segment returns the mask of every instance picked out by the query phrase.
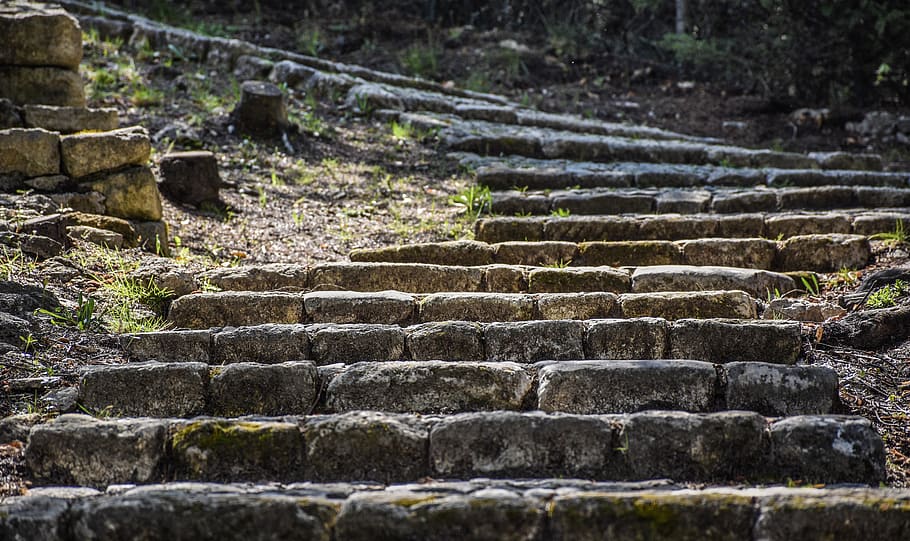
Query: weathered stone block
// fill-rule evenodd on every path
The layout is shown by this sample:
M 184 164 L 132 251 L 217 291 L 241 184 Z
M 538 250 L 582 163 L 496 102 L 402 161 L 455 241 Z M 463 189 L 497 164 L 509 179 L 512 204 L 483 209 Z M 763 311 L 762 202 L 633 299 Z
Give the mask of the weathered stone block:
M 78 72 L 58 67 L 29 67 L 0 65 L 0 96 L 8 99 L 17 104 L 40 104 L 58 106 L 84 107 L 86 103 L 83 86 L 83 82 Z
M 231 417 L 245 415 L 263 415 L 268 416 L 291 415 L 304 415 L 310 413 L 315 405 L 319 389 L 319 380 L 316 367 L 312 362 L 286 362 L 277 364 L 236 363 L 214 369 L 210 385 L 212 413 L 218 416 Z
M 75 179 L 104 171 L 111 171 L 127 165 L 144 165 L 148 162 L 151 148 L 148 133 L 144 128 L 136 126 L 107 132 L 92 132 L 61 136 L 61 154 L 64 171 Z
M 212 338 L 210 330 L 199 330 L 171 331 L 171 330 L 123 335 L 120 339 L 120 344 L 130 361 L 144 361 L 153 360 L 163 362 L 209 362 Z
M 580 321 L 555 320 L 551 321 L 536 321 L 487 324 L 484 328 L 485 358 L 490 361 L 534 362 L 545 360 L 565 360 L 584 359 L 584 340 L 585 330 L 584 323 Z
M 297 324 L 266 324 L 247 327 L 221 329 L 213 334 L 211 359 L 213 363 L 235 363 L 240 362 L 277 363 L 310 359 L 310 345 L 306 326 Z
M 494 258 L 496 263 L 512 265 L 544 266 L 558 264 L 569 264 L 576 256 L 576 244 L 568 242 L 547 241 L 541 242 L 504 242 L 492 245 L 495 252 Z
M 129 221 L 117 217 L 76 212 L 72 212 L 62 216 L 61 223 L 65 227 L 77 225 L 86 226 L 113 231 L 122 235 L 124 240 L 124 247 L 130 248 L 138 246 L 139 235 L 137 231 Z
M 578 245 L 580 264 L 592 266 L 606 265 L 615 267 L 622 266 L 639 266 L 680 264 L 684 263 L 681 251 L 677 244 L 670 241 L 617 241 L 613 242 L 588 242 Z
M 765 221 L 765 236 L 770 239 L 785 238 L 800 235 L 807 235 L 833 233 L 851 234 L 851 222 L 847 217 L 835 214 L 817 214 L 815 215 L 790 215 L 768 216 Z
M 213 203 L 219 201 L 221 183 L 217 160 L 213 153 L 206 151 L 169 153 L 159 160 L 159 168 L 161 180 L 160 188 L 162 193 L 178 202 L 198 206 L 206 202 Z
M 544 411 L 586 414 L 615 413 L 627 413 L 651 409 L 676 410 L 694 412 L 710 411 L 714 409 L 714 392 L 717 376 L 713 364 L 696 361 L 673 360 L 611 361 L 571 361 L 548 364 L 539 370 L 538 408 Z
M 47 175 L 55 175 L 60 172 L 59 138 L 56 134 L 40 129 L 28 129 L 14 128 L 6 130 L 0 130 L 0 177 L 35 177 Z
M 67 235 L 69 239 L 84 241 L 111 249 L 118 249 L 122 248 L 124 240 L 121 234 L 111 231 L 85 226 L 71 226 L 67 228 Z
M 737 267 L 753 269 L 771 269 L 774 263 L 776 252 L 776 245 L 774 241 L 763 239 L 699 239 L 679 242 L 686 264 L 698 266 L 714 266 Z
M 660 215 L 656 216 L 647 216 L 641 219 L 638 240 L 668 240 L 691 239 L 717 236 L 717 219 L 709 215 L 694 215 L 690 216 L 668 215 Z
M 770 292 L 778 291 L 785 292 L 795 288 L 795 283 L 792 278 L 782 274 L 769 271 L 728 267 L 676 265 L 669 266 L 639 267 L 632 273 L 632 290 L 637 293 L 668 291 L 705 291 L 740 290 L 756 297 L 764 297 Z
M 70 504 L 66 499 L 34 495 L 33 491 L 28 491 L 33 493 L 27 496 L 13 497 L 6 498 L 0 506 L 0 538 L 9 540 L 54 541 L 65 538 L 66 519 Z M 99 493 L 91 489 L 81 489 L 90 492 Z
M 712 208 L 713 212 L 727 214 L 749 212 L 772 212 L 778 209 L 777 193 L 769 190 L 755 190 L 753 191 L 715 192 L 712 202 Z
M 692 319 L 683 319 L 675 322 L 670 329 L 670 357 L 695 359 L 718 363 L 737 361 L 760 362 L 770 362 L 776 364 L 794 364 L 801 352 L 800 323 L 781 321 L 762 321 L 715 319 L 702 320 Z
M 50 423 L 36 426 L 31 431 L 25 454 L 26 462 L 37 482 L 45 484 L 73 485 L 103 488 L 110 484 L 129 483 L 147 483 L 160 480 L 159 464 L 165 454 L 167 421 L 144 419 L 100 420 L 83 415 L 62 415 Z
M 254 265 L 213 269 L 200 274 L 200 278 L 209 281 L 212 285 L 225 290 L 246 291 L 266 291 L 282 289 L 304 289 L 308 287 L 309 279 L 309 272 L 305 266 L 293 264 L 276 263 L 274 264 Z
M 865 236 L 835 234 L 821 235 L 796 235 L 781 242 L 776 265 L 780 269 L 785 271 L 808 270 L 819 272 L 833 272 L 844 268 L 851 269 L 858 269 L 863 268 L 868 264 L 871 257 L 871 250 L 869 242 Z
M 607 215 L 633 213 L 649 213 L 655 211 L 655 196 L 651 193 L 627 193 L 612 191 L 587 191 L 583 192 L 561 191 L 552 193 L 550 197 L 553 209 L 566 209 L 573 214 L 592 215 L 602 214 Z
M 589 292 L 604 291 L 618 293 L 629 291 L 631 282 L 628 272 L 622 270 L 606 267 L 568 267 L 564 268 L 540 268 L 532 270 L 529 275 L 529 292 L 538 293 Z
M 483 268 L 483 277 L 484 285 L 483 290 L 488 292 L 509 293 L 515 293 L 526 292 L 528 289 L 528 274 L 533 267 L 508 265 L 498 265 L 494 264 Z
M 537 305 L 540 318 L 547 320 L 570 319 L 583 320 L 612 317 L 617 310 L 617 298 L 616 294 L 596 292 L 598 293 L 563 293 L 541 294 L 537 295 Z
M 591 241 L 615 241 L 638 240 L 643 239 L 640 229 L 640 220 L 614 216 L 571 216 L 564 218 L 547 218 L 544 227 L 545 239 L 553 241 L 564 241 L 581 243 Z M 511 238 L 502 240 L 524 240 L 519 237 L 515 236 Z
M 78 21 L 64 10 L 56 6 L 46 6 L 34 4 L 14 3 L 0 8 L 0 35 L 3 35 L 6 45 L 0 52 L 0 65 L 39 66 L 54 66 L 71 69 L 77 69 L 82 58 L 82 36 Z
M 393 291 L 365 293 L 346 291 L 322 291 L 305 294 L 303 300 L 307 321 L 315 323 L 365 323 L 406 325 L 413 320 L 417 309 L 417 301 L 413 296 Z
M 302 298 L 299 294 L 278 292 L 249 292 L 224 291 L 213 293 L 197 293 L 184 296 L 174 300 L 169 309 L 168 318 L 176 328 L 203 328 L 212 327 L 254 325 L 264 323 L 278 323 L 289 324 L 302 322 L 305 318 Z
M 105 197 L 105 208 L 107 214 L 121 218 L 148 221 L 156 221 L 162 219 L 162 204 L 156 180 L 151 170 L 147 166 L 131 168 L 107 175 L 82 185 L 92 191 L 100 193 Z
M 549 212 L 551 205 L 551 198 L 543 194 L 525 193 L 517 191 L 496 191 L 492 193 L 492 199 L 490 209 L 491 213 L 504 216 L 523 215 L 544 215 Z
M 726 374 L 726 396 L 727 408 L 732 409 L 754 411 L 769 416 L 783 416 L 825 414 L 830 412 L 837 398 L 837 373 L 829 368 L 817 366 L 783 366 L 766 363 L 752 362 L 754 363 L 729 363 L 724 367 Z
M 332 379 L 327 388 L 327 407 L 333 411 L 367 410 L 424 413 L 445 413 L 493 410 L 516 410 L 521 408 L 525 396 L 531 388 L 531 380 L 523 368 L 514 363 L 485 363 L 428 361 L 412 362 L 358 363 L 350 366 Z
M 203 363 L 190 362 L 172 363 L 145 362 L 92 368 L 81 377 L 79 392 L 79 401 L 87 410 L 100 412 L 107 411 L 115 415 L 163 417 L 187 417 L 200 414 L 205 410 L 209 367 Z
M 427 460 L 428 428 L 419 417 L 375 412 L 353 412 L 338 415 L 310 417 L 302 423 L 302 430 L 305 436 L 307 449 L 308 478 L 315 481 L 372 481 L 386 483 L 415 481 L 428 474 Z
M 373 249 L 363 249 L 353 250 L 350 254 L 350 260 L 356 262 L 426 263 L 424 264 L 443 265 L 456 264 L 466 266 L 481 266 L 493 263 L 493 248 L 485 243 L 474 241 L 462 240 L 436 243 L 429 243 L 413 244 Z
M 391 361 L 403 359 L 405 354 L 405 331 L 397 326 L 381 325 L 353 324 L 351 325 L 312 325 L 309 330 L 312 355 L 317 364 L 322 365 L 339 362 L 348 363 L 363 361 Z
M 66 107 L 43 105 L 35 105 L 23 106 L 23 112 L 25 127 L 32 128 L 41 128 L 51 131 L 69 134 L 81 131 L 105 131 L 116 130 L 119 125 L 117 110 L 113 108 L 96 108 Z
M 532 217 L 530 218 L 492 218 L 480 219 L 475 222 L 475 239 L 488 243 L 498 243 L 512 241 L 540 241 L 547 240 L 544 235 L 544 227 L 547 217 Z M 551 239 L 555 241 L 564 239 Z
M 412 360 L 419 361 L 437 360 L 452 361 L 481 361 L 485 359 L 482 336 L 483 332 L 482 327 L 479 323 L 465 322 L 435 322 L 408 327 L 406 339 L 407 350 Z
M 693 190 L 689 191 L 679 190 L 670 190 L 659 193 L 656 199 L 656 211 L 659 213 L 669 213 L 692 214 L 700 213 L 706 211 L 711 201 L 711 193 L 705 190 Z
M 722 238 L 756 238 L 761 237 L 765 234 L 764 215 L 760 214 L 736 214 L 734 215 L 714 215 L 717 226 L 715 233 L 716 236 Z M 698 238 L 702 236 L 695 236 L 694 238 Z
M 692 292 L 662 292 L 635 294 L 624 294 L 619 297 L 623 317 L 629 318 L 644 317 L 657 317 L 670 320 L 689 318 L 732 318 L 753 319 L 757 317 L 757 308 L 755 300 L 743 291 L 694 291 Z
M 272 481 L 292 482 L 304 479 L 305 445 L 301 431 L 296 424 L 281 422 L 261 422 L 215 419 L 201 419 L 176 425 L 170 437 L 171 451 L 175 479 L 217 482 Z
M 608 479 L 615 478 L 617 460 L 614 454 L 613 430 L 609 419 L 605 417 L 533 413 L 500 412 L 462 414 L 449 417 L 434 425 L 430 433 L 429 453 L 431 474 L 435 476 L 468 478 L 472 476 L 501 478 L 518 477 L 553 477 L 557 476 Z
M 659 318 L 637 318 L 635 319 L 607 319 L 588 322 L 585 344 L 586 358 L 607 360 L 614 359 L 658 359 L 665 358 L 668 347 L 669 326 L 667 321 Z
M 482 322 L 505 321 L 524 321 L 534 319 L 536 305 L 534 297 L 524 294 L 490 293 L 435 293 L 420 300 L 419 321 L 423 322 L 442 321 L 473 321 Z
M 625 417 L 619 437 L 631 479 L 671 478 L 677 481 L 703 481 L 751 478 L 767 464 L 770 447 L 767 439 L 765 418 L 757 414 L 745 412 L 726 412 L 702 414 L 663 411 L 635 413 Z
M 777 481 L 788 478 L 819 483 L 864 483 L 876 485 L 884 479 L 885 456 L 882 440 L 867 419 L 843 416 L 798 416 L 779 420 L 771 424 L 770 432 L 775 468 L 773 474 Z
M 475 267 L 444 266 L 420 264 L 374 263 L 325 263 L 314 266 L 311 270 L 311 283 L 313 287 L 322 287 L 326 289 L 340 289 L 369 292 L 374 291 L 394 290 L 409 293 L 426 293 L 444 291 L 479 291 L 482 285 L 483 269 Z
M 782 190 L 779 195 L 780 207 L 783 210 L 820 209 L 853 208 L 859 206 L 855 190 L 852 186 L 817 186 L 809 188 L 794 188 Z

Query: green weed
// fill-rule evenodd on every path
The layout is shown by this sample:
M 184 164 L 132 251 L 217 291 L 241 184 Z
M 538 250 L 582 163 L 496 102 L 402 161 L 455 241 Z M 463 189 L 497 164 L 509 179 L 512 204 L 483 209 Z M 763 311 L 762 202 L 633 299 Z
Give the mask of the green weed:
M 570 210 L 565 208 L 558 208 L 550 212 L 550 216 L 562 218 L 568 217 L 572 214 Z
M 464 208 L 466 216 L 470 219 L 476 219 L 485 211 L 489 212 L 492 202 L 492 196 L 489 187 L 476 185 L 473 185 L 458 194 L 450 197 L 450 203 Z
M 878 233 L 870 236 L 871 239 L 879 240 L 883 240 L 886 245 L 894 247 L 895 246 L 906 243 L 908 239 L 904 224 L 902 220 L 898 219 L 895 225 L 894 231 L 890 232 Z
M 903 293 L 910 292 L 910 284 L 897 279 L 894 283 L 875 290 L 868 298 L 865 305 L 870 308 L 887 308 L 895 305 L 898 299 Z

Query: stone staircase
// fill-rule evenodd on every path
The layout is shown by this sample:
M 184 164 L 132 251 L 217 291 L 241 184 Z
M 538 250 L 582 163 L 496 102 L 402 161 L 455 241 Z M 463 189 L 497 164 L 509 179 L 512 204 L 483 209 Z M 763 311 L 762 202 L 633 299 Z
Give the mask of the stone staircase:
M 533 112 L 497 98 L 226 40 L 206 38 L 121 14 L 136 36 L 179 43 L 186 53 L 235 66 L 252 53 L 273 64 L 272 78 L 313 89 L 342 88 L 362 111 L 436 129 L 455 157 L 477 165 L 478 181 L 495 189 L 530 188 L 493 194 L 492 210 L 545 215 L 478 219 L 475 240 L 357 250 L 349 261 L 314 265 L 276 264 L 216 269 L 195 277 L 196 284 L 221 291 L 181 295 L 169 308 L 172 330 L 123 336 L 124 365 L 88 367 L 79 383 L 79 404 L 93 416 L 69 414 L 35 426 L 19 426 L 35 489 L 0 505 L 0 531 L 15 539 L 253 538 L 372 539 L 896 539 L 910 536 L 910 492 L 877 487 L 886 479 L 883 442 L 867 419 L 839 414 L 837 372 L 804 363 L 802 323 L 762 318 L 768 297 L 798 289 L 800 281 L 778 271 L 827 271 L 869 263 L 869 234 L 891 230 L 906 213 L 908 174 L 883 172 L 876 156 L 803 155 L 738 148 L 669 132 Z M 569 217 L 546 215 L 555 209 L 570 209 Z

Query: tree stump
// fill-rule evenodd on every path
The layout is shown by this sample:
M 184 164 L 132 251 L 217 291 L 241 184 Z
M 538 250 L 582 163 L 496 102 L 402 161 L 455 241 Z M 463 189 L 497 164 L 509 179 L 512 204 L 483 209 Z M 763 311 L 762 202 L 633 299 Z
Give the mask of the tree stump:
M 286 106 L 281 90 L 275 85 L 271 83 L 258 81 L 245 81 L 241 87 L 241 96 L 240 101 L 233 113 L 234 118 L 240 131 L 251 135 L 267 137 L 281 135 L 289 126 Z
M 161 180 L 160 190 L 164 195 L 177 202 L 198 206 L 205 202 L 215 203 L 219 201 L 219 191 L 221 184 L 216 157 L 211 152 L 203 151 L 193 151 L 167 154 L 160 159 L 159 166 Z

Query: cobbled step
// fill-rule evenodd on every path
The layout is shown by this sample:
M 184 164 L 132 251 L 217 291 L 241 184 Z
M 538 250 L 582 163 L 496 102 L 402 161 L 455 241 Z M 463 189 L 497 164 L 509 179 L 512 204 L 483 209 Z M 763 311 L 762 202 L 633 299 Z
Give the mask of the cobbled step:
M 746 410 L 772 416 L 832 413 L 837 393 L 837 374 L 824 367 L 735 362 L 724 365 L 676 359 L 672 360 L 617 360 L 548 362 L 529 365 L 506 362 L 397 361 L 357 363 L 318 370 L 314 363 L 305 361 L 274 364 L 236 363 L 214 368 L 199 362 L 169 363 L 149 362 L 87 368 L 79 384 L 79 403 L 85 409 L 119 416 L 190 417 L 204 414 L 233 417 L 243 415 L 304 415 L 316 412 L 336 413 L 363 410 L 424 414 L 511 410 L 536 410 L 582 414 L 629 413 L 653 409 L 699 412 Z M 316 404 L 321 391 L 324 403 Z
M 131 361 L 196 362 L 215 364 L 244 362 L 273 363 L 310 360 L 319 365 L 365 361 L 408 361 L 441 360 L 533 363 L 554 360 L 649 359 L 696 359 L 708 362 L 725 363 L 737 361 L 795 364 L 801 352 L 800 323 L 781 320 L 704 319 L 680 319 L 673 322 L 658 318 L 563 320 L 481 323 L 454 321 L 429 323 L 407 327 L 371 324 L 276 324 L 193 330 L 174 330 L 124 335 L 120 343 Z
M 628 292 L 738 290 L 762 297 L 776 288 L 783 292 L 796 288 L 793 279 L 786 275 L 759 269 L 697 266 L 660 266 L 655 269 L 667 276 L 677 274 L 685 277 L 672 286 L 640 288 L 634 276 L 645 273 L 650 267 L 639 267 L 634 271 L 604 266 L 536 267 L 512 265 L 494 265 L 475 267 L 413 263 L 356 263 L 327 263 L 310 267 L 286 264 L 251 265 L 233 268 L 217 268 L 202 274 L 202 278 L 222 290 L 250 292 L 244 300 L 250 303 L 243 311 L 222 316 L 255 323 L 259 312 L 270 321 L 293 323 L 306 321 L 306 312 L 299 294 L 275 289 L 334 291 L 429 293 L 452 292 L 475 293 L 531 293 Z M 308 298 L 313 313 L 321 311 L 326 318 L 332 306 L 321 301 L 319 294 L 311 294 Z M 191 321 L 194 314 L 183 312 L 179 298 L 171 308 L 172 318 L 181 324 L 185 318 Z M 389 293 L 388 306 L 408 298 Z M 231 301 L 231 295 L 222 295 L 225 303 L 235 303 L 229 309 L 237 310 L 239 299 Z M 346 293 L 354 304 L 357 293 Z M 821 241 L 822 246 L 829 247 L 831 243 Z M 843 242 L 850 247 L 849 238 Z
M 750 188 L 763 187 L 778 188 L 797 187 L 801 188 L 830 186 L 907 188 L 910 183 L 910 172 L 881 172 L 881 160 L 862 155 L 843 153 L 813 155 L 825 169 L 790 169 L 735 167 L 728 165 L 696 165 L 619 161 L 603 163 L 566 160 L 546 160 L 514 156 L 498 157 L 459 152 L 449 154 L 464 167 L 474 171 L 478 183 L 494 190 L 509 190 L 518 188 L 534 190 L 551 190 L 587 188 L 688 188 L 697 187 Z M 863 197 L 873 199 L 872 193 L 864 193 Z M 831 156 L 838 157 L 841 161 L 830 161 Z
M 681 482 L 739 481 L 782 482 L 791 479 L 822 483 L 879 483 L 884 477 L 884 449 L 880 438 L 867 419 L 843 416 L 797 416 L 773 420 L 751 412 L 692 413 L 652 411 L 621 415 L 575 415 L 499 411 L 458 414 L 438 417 L 372 412 L 263 419 L 198 418 L 194 419 L 127 418 L 110 420 L 70 414 L 31 428 L 24 456 L 37 484 L 71 484 L 101 488 L 113 484 L 171 481 L 246 481 L 315 482 L 342 481 L 413 482 L 427 477 L 442 479 L 541 477 L 580 477 L 595 480 L 629 481 L 668 478 Z
M 658 482 L 596 482 L 566 479 L 515 480 L 511 481 L 482 479 L 460 482 L 431 481 L 419 484 L 389 485 L 297 483 L 288 485 L 260 484 L 177 483 L 129 487 L 106 493 L 87 488 L 50 487 L 33 489 L 27 494 L 0 502 L 0 531 L 9 539 L 61 539 L 64 532 L 79 531 L 88 539 L 243 539 L 251 541 L 294 538 L 345 541 L 383 539 L 493 541 L 598 540 L 609 534 L 611 539 L 742 540 L 836 539 L 846 541 L 907 538 L 910 533 L 910 490 L 867 488 L 708 488 L 695 490 Z
M 503 215 L 547 215 L 555 213 L 578 215 L 653 213 L 696 214 L 710 212 L 721 214 L 807 210 L 853 209 L 858 208 L 903 210 L 910 205 L 910 189 L 900 188 L 837 186 L 807 188 L 753 189 L 589 189 L 546 191 L 512 190 L 492 193 L 491 213 Z
M 510 241 L 563 241 L 567 242 L 694 239 L 715 237 L 734 238 L 756 238 L 782 239 L 800 235 L 837 234 L 869 235 L 896 230 L 898 222 L 910 223 L 910 212 L 880 212 L 859 210 L 854 211 L 730 214 L 702 214 L 624 215 L 620 216 L 600 215 L 557 217 L 495 217 L 478 219 L 475 225 L 475 240 L 491 243 L 498 243 Z
M 349 256 L 352 262 L 445 264 L 456 261 L 463 265 L 509 265 L 589 267 L 605 266 L 626 267 L 669 265 L 721 266 L 782 271 L 807 271 L 824 272 L 865 267 L 870 261 L 871 249 L 868 237 L 841 234 L 797 235 L 781 241 L 758 238 L 727 239 L 723 238 L 706 238 L 676 241 L 601 241 L 577 243 L 554 241 L 488 243 L 477 241 L 452 241 L 394 246 L 375 249 L 354 249 Z
M 699 291 L 666 293 L 616 294 L 604 292 L 591 293 L 520 294 L 498 293 L 438 293 L 422 296 L 393 292 L 343 292 L 323 291 L 305 294 L 285 293 L 229 292 L 188 294 L 173 301 L 168 319 L 176 328 L 201 328 L 269 323 L 357 323 L 401 325 L 459 320 L 480 322 L 645 317 L 660 317 L 668 319 L 695 318 L 732 318 L 753 319 L 759 316 L 755 300 L 744 291 Z M 779 290 L 790 282 L 773 278 L 755 286 Z M 657 291 L 662 287 L 653 271 L 640 287 Z M 696 278 L 687 283 L 678 277 L 669 285 L 678 289 L 698 287 Z M 737 284 L 740 277 L 714 280 L 717 285 Z M 659 276 L 669 280 L 674 271 L 667 271 Z M 764 277 L 752 276 L 757 281 Z

